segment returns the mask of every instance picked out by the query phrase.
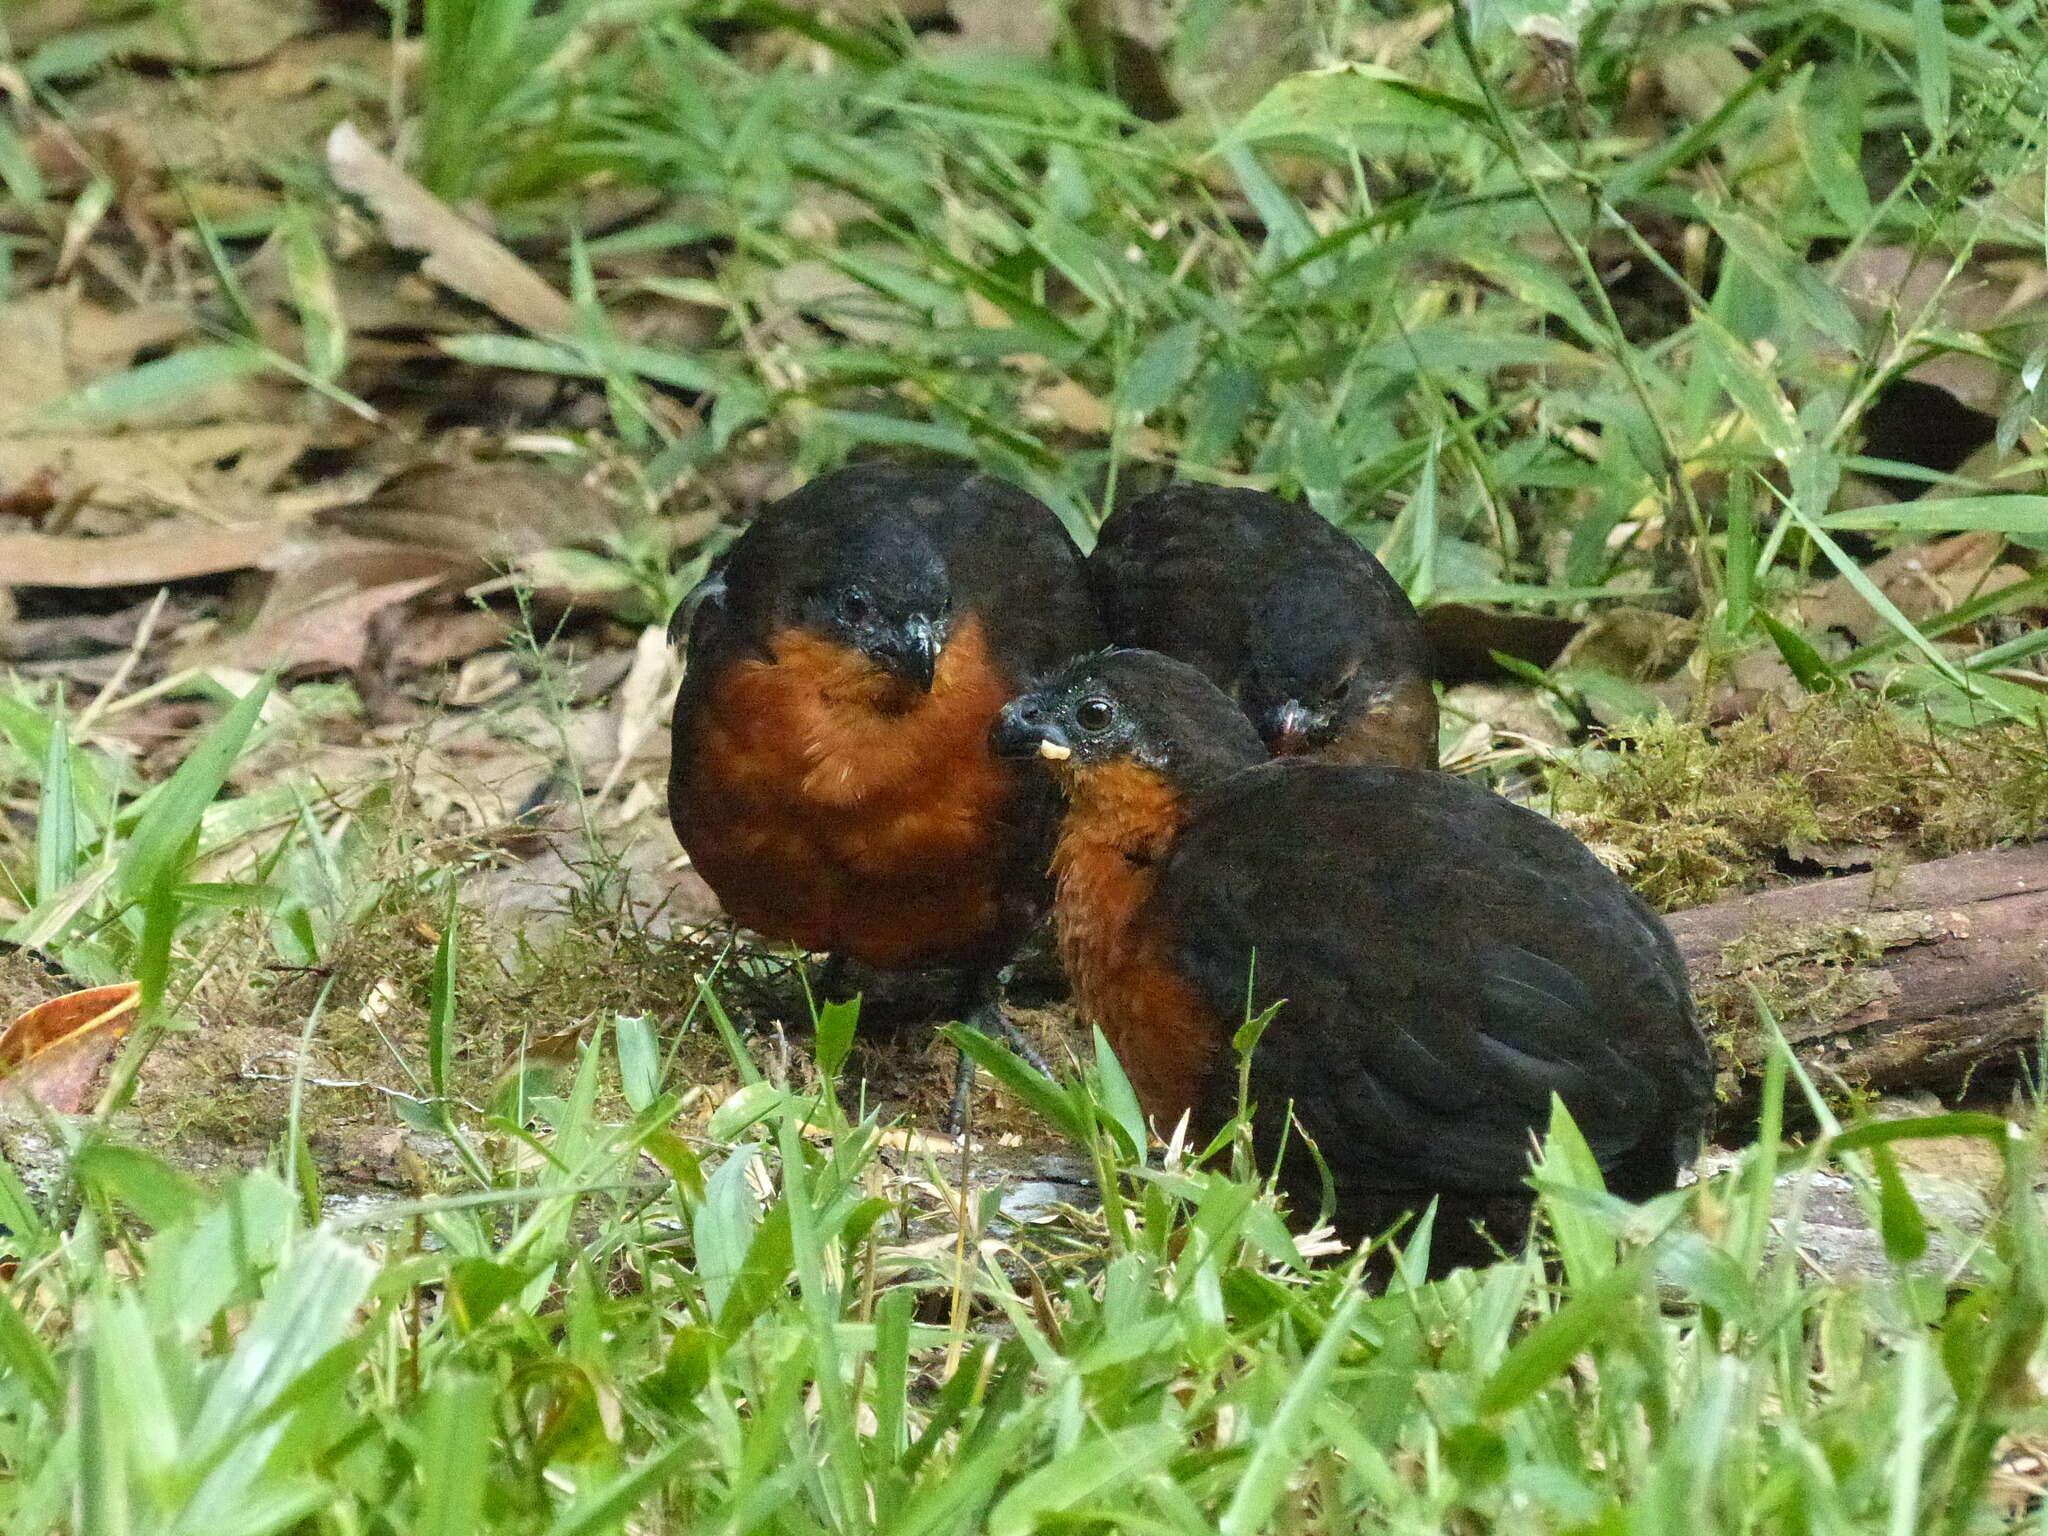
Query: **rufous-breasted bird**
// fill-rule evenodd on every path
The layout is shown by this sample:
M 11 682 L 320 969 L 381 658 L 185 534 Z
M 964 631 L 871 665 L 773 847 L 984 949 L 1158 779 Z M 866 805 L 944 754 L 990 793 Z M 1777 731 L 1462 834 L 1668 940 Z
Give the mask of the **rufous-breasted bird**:
M 999 972 L 1046 903 L 1046 859 L 1057 801 L 1040 774 L 992 755 L 989 727 L 1026 679 L 1101 642 L 1078 551 L 1052 511 L 1013 485 L 964 469 L 865 464 L 825 475 L 761 512 L 679 610 L 675 627 L 688 629 L 688 666 L 674 714 L 670 811 L 681 845 L 732 919 L 764 936 L 887 971 L 946 968 L 961 975 L 963 1016 L 980 1028 L 1019 1039 L 1001 1014 Z M 972 1079 L 963 1057 L 956 1122 Z
M 1238 1106 L 1233 1034 L 1246 1019 L 1279 1004 L 1248 1065 L 1255 1151 L 1270 1169 L 1291 1115 L 1331 1171 L 1338 1230 L 1356 1241 L 1438 1201 L 1433 1254 L 1438 1271 L 1519 1243 L 1529 1223 L 1529 1154 L 1559 1095 L 1586 1137 L 1612 1191 L 1637 1200 L 1667 1189 L 1698 1148 L 1712 1095 L 1713 1071 L 1679 954 L 1660 920 L 1565 829 L 1472 783 L 1430 771 L 1267 758 L 1258 736 L 1228 698 L 1191 665 L 1128 648 L 1083 657 L 1005 707 L 995 733 L 999 752 L 1047 768 L 1066 802 L 1052 862 L 1056 937 L 1082 1018 L 1100 1024 L 1160 1134 L 1188 1115 L 1198 1145 L 1227 1122 Z M 1321 1177 L 1297 1134 L 1278 1172 L 1296 1208 L 1317 1208 Z

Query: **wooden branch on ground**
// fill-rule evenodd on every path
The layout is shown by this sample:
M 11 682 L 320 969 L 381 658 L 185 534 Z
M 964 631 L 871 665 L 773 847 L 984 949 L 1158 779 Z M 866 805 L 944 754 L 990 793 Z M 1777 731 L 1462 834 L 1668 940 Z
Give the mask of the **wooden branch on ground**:
M 2048 985 L 2048 842 L 1781 888 L 1673 914 L 1667 920 L 1690 970 L 1730 1091 L 1726 1110 L 1735 1118 L 1749 1110 L 1770 1045 L 1749 989 L 1756 987 L 1823 1091 L 1956 1090 L 1982 1068 L 2009 1066 L 2042 1040 Z

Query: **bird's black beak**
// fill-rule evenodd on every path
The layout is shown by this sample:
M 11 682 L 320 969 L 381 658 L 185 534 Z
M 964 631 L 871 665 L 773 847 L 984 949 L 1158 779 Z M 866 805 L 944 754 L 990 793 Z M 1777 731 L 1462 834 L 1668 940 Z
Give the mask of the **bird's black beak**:
M 918 616 L 880 638 L 871 653 L 876 661 L 892 674 L 915 686 L 921 692 L 930 692 L 935 679 L 938 656 L 943 644 L 942 637 L 929 619 Z
M 1013 759 L 1040 758 L 1053 762 L 1064 761 L 1072 756 L 1072 744 L 1063 731 L 1054 723 L 1042 702 L 1035 696 L 1027 695 L 1005 706 L 991 729 L 990 746 L 996 756 Z
M 1269 749 L 1276 756 L 1286 756 L 1301 753 L 1315 745 L 1328 724 L 1327 718 L 1310 709 L 1297 700 L 1290 699 L 1282 703 L 1267 716 L 1263 732 Z

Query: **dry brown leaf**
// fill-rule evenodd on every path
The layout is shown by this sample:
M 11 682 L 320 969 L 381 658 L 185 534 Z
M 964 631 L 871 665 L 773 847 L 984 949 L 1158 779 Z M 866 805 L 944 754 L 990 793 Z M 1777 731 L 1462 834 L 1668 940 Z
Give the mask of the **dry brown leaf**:
M 11 47 L 24 53 L 61 34 L 109 19 L 108 12 L 116 8 L 91 0 L 17 0 L 7 10 L 7 28 Z M 143 0 L 133 0 L 126 10 L 137 14 L 143 9 Z
M 1711 117 L 1747 80 L 1750 72 L 1727 44 L 1708 44 L 1666 54 L 1656 66 L 1656 78 L 1667 99 L 1680 115 L 1696 123 Z
M 802 258 L 770 269 L 763 274 L 766 297 L 773 303 L 802 313 L 856 341 L 883 345 L 901 336 L 913 320 L 903 306 L 823 260 Z
M 0 377 L 9 381 L 4 400 L 0 400 L 0 432 L 29 429 L 45 409 L 82 387 L 128 367 L 146 350 L 163 348 L 194 333 L 191 312 L 166 304 L 147 304 L 115 309 L 91 302 L 69 287 L 53 287 L 0 306 Z
M 1997 563 L 2006 543 L 2002 535 L 1989 529 L 1961 533 L 1926 544 L 1899 548 L 1863 569 L 1865 575 L 1915 623 L 1932 618 L 1973 597 L 1997 592 L 2025 579 L 2025 572 L 2015 565 Z M 1817 586 L 1798 604 L 1800 625 L 1810 631 L 1840 630 L 1861 645 L 1888 633 L 1891 626 L 1839 575 Z
M 1060 378 L 1028 393 L 1022 405 L 1025 415 L 1036 422 L 1059 425 L 1083 435 L 1107 436 L 1113 431 L 1115 416 L 1109 404 L 1072 378 Z M 1172 439 L 1152 428 L 1140 424 L 1129 429 L 1124 440 L 1128 451 L 1143 457 L 1168 456 L 1173 450 Z
M 1841 291 L 1858 317 L 1867 321 L 1889 313 L 1901 324 L 1920 322 L 1932 304 L 1926 323 L 1961 332 L 1998 332 L 1998 344 L 2010 354 L 2023 355 L 2048 336 L 2048 304 L 2043 304 L 2038 257 L 2021 260 L 1974 260 L 1946 287 L 1951 261 L 1946 253 L 1901 246 L 1866 246 L 1859 250 L 1834 273 Z M 1944 352 L 1911 369 L 1906 377 L 1942 388 L 1964 404 L 1986 414 L 1998 415 L 2016 387 L 2013 373 L 2001 363 L 1962 353 Z
M 24 518 L 32 521 L 40 518 L 57 506 L 59 499 L 54 477 L 45 469 L 11 484 L 0 485 L 0 517 Z
M 509 1049 L 505 1058 L 508 1068 L 523 1064 L 543 1063 L 559 1066 L 573 1066 L 579 1058 L 583 1043 L 591 1028 L 591 1023 L 587 1021 L 568 1029 L 537 1037 Z
M 1691 655 L 1698 641 L 1699 625 L 1695 620 L 1648 609 L 1616 605 L 1591 617 L 1559 654 L 1554 665 L 1591 667 L 1631 681 L 1645 683 L 1671 676 Z
M 196 333 L 191 309 L 168 303 L 150 303 L 113 309 L 81 298 L 72 307 L 68 318 L 67 343 L 74 386 L 132 365 L 142 352 L 159 350 Z
M 669 642 L 666 624 L 645 627 L 636 644 L 633 663 L 619 688 L 616 754 L 595 798 L 601 801 L 608 798 L 643 745 L 655 734 L 670 712 L 681 668 L 674 646 Z
M 1452 11 L 1449 5 L 1436 5 L 1390 20 L 1378 19 L 1355 26 L 1350 30 L 1347 56 L 1384 68 L 1397 68 L 1439 33 L 1451 19 Z
M 416 612 L 396 635 L 388 661 L 394 673 L 403 675 L 466 658 L 504 643 L 513 628 L 505 616 L 489 609 L 462 607 Z
M 443 696 L 443 704 L 460 709 L 475 709 L 513 692 L 526 678 L 515 658 L 504 651 L 477 654 L 463 662 Z
M 315 31 L 322 22 L 319 0 L 181 0 L 177 7 L 153 6 L 154 14 L 124 41 L 122 56 L 156 63 L 214 69 L 239 68 L 260 62 L 292 39 Z
M 0 306 L 0 376 L 8 380 L 4 403 L 0 403 L 0 430 L 69 393 L 74 383 L 66 363 L 68 326 L 73 297 L 63 289 L 50 289 Z
M 458 553 L 394 541 L 360 539 L 301 531 L 277 542 L 262 564 L 276 574 L 251 625 L 218 658 L 233 666 L 355 670 L 364 662 L 371 622 L 382 612 L 443 585 L 463 581 L 481 573 L 481 564 Z
M 251 627 L 224 654 L 235 665 L 356 670 L 364 665 L 372 622 L 380 613 L 439 588 L 474 581 L 542 550 L 565 546 L 599 546 L 616 523 L 609 503 L 577 482 L 530 462 L 416 465 L 385 481 L 364 501 L 319 512 L 313 527 L 274 544 L 262 564 L 276 576 Z M 503 637 L 503 620 L 480 616 L 441 631 L 432 644 L 402 648 L 407 622 L 383 662 L 395 669 L 427 665 L 473 653 Z
M 666 720 L 680 672 L 680 662 L 663 624 L 644 628 L 636 645 L 633 663 L 619 689 L 617 749 L 620 763 L 630 759 Z
M 432 574 L 412 579 L 346 590 L 311 605 L 282 605 L 267 601 L 258 621 L 229 651 L 229 664 L 297 671 L 353 671 L 362 666 L 368 649 L 370 624 L 385 610 L 408 601 L 440 585 L 444 575 Z
M 562 547 L 597 548 L 617 525 L 611 504 L 578 482 L 531 463 L 509 460 L 468 464 L 425 464 L 412 467 L 389 479 L 362 503 L 321 514 L 320 523 L 362 536 L 431 547 L 485 566 L 505 566 L 541 550 Z
M 518 327 L 540 334 L 565 334 L 575 330 L 575 310 L 564 297 L 500 242 L 466 221 L 374 147 L 350 121 L 335 127 L 327 142 L 328 167 L 339 187 L 363 199 L 379 218 L 392 245 L 425 253 L 424 271 L 435 280 L 480 303 Z
M 0 584 L 88 589 L 151 585 L 249 568 L 258 564 L 284 536 L 284 527 L 273 524 L 214 526 L 177 521 L 134 535 L 87 539 L 38 534 L 0 535 Z
M 138 983 L 125 983 L 72 993 L 29 1009 L 0 1033 L 0 1100 L 32 1101 L 60 1113 L 80 1113 L 90 1104 L 92 1084 L 133 1022 L 141 993 Z
M 22 662 L 52 663 L 101 656 L 131 647 L 156 604 L 152 601 L 136 604 L 112 613 L 72 612 L 16 621 L 11 633 L 0 629 L 0 659 Z M 159 625 L 166 631 L 192 616 L 167 604 L 171 616 Z M 0 613 L 6 610 L 6 600 L 0 598 Z
M 54 501 L 80 500 L 89 505 L 125 511 L 158 511 L 167 507 L 202 513 L 217 523 L 253 519 L 268 511 L 263 498 L 311 443 L 311 433 L 303 426 L 245 421 L 174 430 L 130 432 L 108 437 L 73 432 L 0 437 L 0 486 L 48 474 Z M 11 578 L 0 562 L 0 582 Z
M 107 132 L 133 133 L 159 183 L 170 172 L 210 216 L 224 199 L 260 197 L 274 208 L 279 200 L 268 169 L 281 145 L 317 145 L 333 127 L 377 93 L 373 82 L 390 70 L 390 38 L 367 31 L 331 31 L 290 41 L 257 65 L 193 81 L 188 71 L 107 70 L 69 95 L 69 115 L 81 137 Z M 174 227 L 190 221 L 180 192 L 159 184 L 144 195 L 152 212 Z M 80 183 L 72 171 L 71 190 Z

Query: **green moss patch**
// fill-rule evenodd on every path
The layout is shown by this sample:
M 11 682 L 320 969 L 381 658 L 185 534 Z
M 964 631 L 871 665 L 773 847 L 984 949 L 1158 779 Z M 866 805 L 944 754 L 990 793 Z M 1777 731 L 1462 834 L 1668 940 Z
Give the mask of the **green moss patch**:
M 1827 869 L 1865 868 L 1884 860 L 1917 861 L 2039 836 L 2048 828 L 2048 738 L 2041 729 L 2011 725 L 1952 732 L 1867 695 L 1829 695 L 1713 730 L 1667 717 L 1617 733 L 1617 750 L 1587 754 L 1553 774 L 1554 808 L 1562 821 L 1608 856 L 1653 905 L 1668 912 L 1757 887 L 1788 866 Z

